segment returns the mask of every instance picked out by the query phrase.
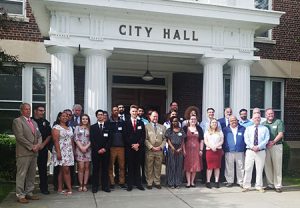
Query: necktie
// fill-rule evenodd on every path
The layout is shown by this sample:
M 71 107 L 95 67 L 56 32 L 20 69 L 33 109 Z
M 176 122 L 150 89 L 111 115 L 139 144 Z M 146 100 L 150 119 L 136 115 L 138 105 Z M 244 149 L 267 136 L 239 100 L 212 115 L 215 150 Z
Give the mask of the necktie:
M 28 119 L 27 121 L 30 127 L 33 134 L 35 133 L 35 129 L 33 124 L 31 120 L 32 119 Z
M 254 135 L 254 146 L 257 146 L 258 144 L 258 128 L 256 125 Z
M 157 125 L 158 124 L 154 123 L 154 128 L 156 134 L 157 132 Z
M 75 120 L 74 123 L 76 127 L 79 123 L 78 122 L 78 118 L 79 117 L 75 116 Z
M 102 132 L 103 124 L 100 124 L 99 127 Z
M 136 120 L 134 118 L 133 122 L 133 126 L 135 132 L 136 130 Z

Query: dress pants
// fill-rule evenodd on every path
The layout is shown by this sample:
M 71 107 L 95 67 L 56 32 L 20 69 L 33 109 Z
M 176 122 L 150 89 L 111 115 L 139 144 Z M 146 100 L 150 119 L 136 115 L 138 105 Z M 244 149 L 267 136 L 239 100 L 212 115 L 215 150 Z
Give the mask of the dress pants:
M 105 153 L 100 155 L 97 153 L 93 152 L 92 155 L 92 168 L 93 166 L 92 175 L 92 189 L 96 191 L 98 191 L 99 184 L 100 168 L 101 165 L 101 180 L 102 190 L 108 189 L 109 187 L 109 181 L 108 172 L 110 155 L 109 152 L 105 152 Z
M 266 150 L 266 154 L 265 169 L 266 177 L 268 186 L 278 188 L 282 188 L 282 167 L 283 149 L 283 145 L 281 144 L 277 144 L 279 145 L 274 145 Z
M 141 163 L 141 159 L 142 153 L 139 149 L 139 151 L 132 150 L 134 149 L 130 149 L 126 148 L 128 159 L 127 163 L 128 167 L 128 180 L 127 182 L 128 188 L 132 188 L 133 185 L 140 186 L 142 186 L 141 177 L 141 167 L 140 169 Z
M 47 148 L 43 148 L 43 149 L 39 151 L 37 161 L 39 176 L 40 181 L 39 188 L 40 186 L 40 191 L 43 192 L 48 191 L 48 181 L 47 170 L 48 154 L 48 150 Z
M 161 170 L 162 166 L 163 156 L 163 152 L 161 151 L 157 152 L 147 151 L 145 157 L 145 173 L 147 184 L 148 186 L 152 186 L 154 181 L 155 186 L 156 185 L 160 185 Z
M 234 164 L 236 164 L 236 171 L 237 183 L 238 185 L 242 185 L 243 184 L 244 172 L 245 154 L 244 152 L 226 152 L 225 155 L 225 173 L 226 181 L 229 183 L 234 183 Z
M 113 185 L 115 184 L 114 172 L 113 170 L 117 168 L 119 168 L 120 169 L 119 174 L 119 179 L 118 177 L 119 184 L 125 184 L 125 148 L 123 147 L 111 147 L 110 150 L 110 159 L 109 170 L 109 174 L 110 184 Z M 118 165 L 118 167 L 115 166 L 115 162 L 117 161 Z
M 19 198 L 25 198 L 26 194 L 27 195 L 31 196 L 34 189 L 34 184 L 36 172 L 37 155 L 32 155 L 34 156 L 29 156 L 17 157 L 16 160 L 17 171 L 16 176 L 16 196 Z
M 254 151 L 248 149 L 246 152 L 245 161 L 245 172 L 243 184 L 243 188 L 245 188 L 247 189 L 251 187 L 251 183 L 252 173 L 254 164 L 255 162 L 256 172 L 256 181 L 255 185 L 256 189 L 261 189 L 263 186 L 263 169 L 265 164 L 266 152 L 265 150 L 262 150 L 258 152 L 254 152 Z

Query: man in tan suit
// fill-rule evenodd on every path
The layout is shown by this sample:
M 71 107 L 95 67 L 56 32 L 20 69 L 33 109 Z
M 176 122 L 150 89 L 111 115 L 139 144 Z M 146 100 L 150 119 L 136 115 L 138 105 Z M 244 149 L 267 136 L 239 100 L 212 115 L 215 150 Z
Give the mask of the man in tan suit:
M 28 200 L 39 200 L 38 196 L 32 194 L 33 189 L 34 191 L 34 183 L 36 171 L 37 156 L 40 149 L 40 145 L 42 141 L 41 134 L 38 129 L 37 123 L 30 119 L 31 111 L 31 107 L 29 103 L 24 103 L 20 105 L 21 116 L 15 119 L 12 126 L 13 132 L 16 138 L 16 163 L 17 167 L 16 180 L 16 195 L 19 203 L 28 203 Z
M 158 113 L 155 111 L 153 111 L 150 116 L 150 121 L 152 121 L 145 126 L 146 134 L 145 144 L 146 148 L 145 170 L 145 174 L 147 183 L 147 189 L 152 189 L 153 182 L 155 183 L 154 184 L 157 189 L 161 189 L 160 180 L 162 163 L 163 159 L 163 149 L 166 142 L 165 135 L 166 127 L 158 123 Z

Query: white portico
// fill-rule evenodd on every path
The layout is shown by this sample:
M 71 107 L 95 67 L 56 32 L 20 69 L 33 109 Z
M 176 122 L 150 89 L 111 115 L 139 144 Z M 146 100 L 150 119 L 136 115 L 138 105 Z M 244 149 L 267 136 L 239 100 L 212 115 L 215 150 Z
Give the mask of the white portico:
M 213 107 L 216 111 L 216 117 L 222 117 L 224 105 L 223 80 L 223 66 L 228 64 L 231 68 L 231 78 L 230 105 L 235 113 L 242 108 L 250 109 L 250 84 L 251 64 L 260 57 L 254 57 L 254 36 L 256 32 L 266 31 L 279 24 L 279 19 L 282 13 L 273 11 L 266 11 L 254 9 L 254 0 L 221 1 L 217 0 L 151 0 L 147 1 L 137 0 L 84 0 L 29 0 L 32 7 L 41 31 L 44 36 L 49 37 L 45 42 L 48 52 L 52 54 L 51 69 L 51 113 L 50 120 L 53 121 L 58 111 L 73 105 L 74 101 L 74 81 L 73 76 L 74 56 L 80 54 L 85 58 L 85 85 L 84 100 L 85 112 L 92 116 L 98 108 L 108 109 L 108 99 L 110 99 L 107 76 L 107 60 L 113 53 L 136 54 L 153 54 L 172 57 L 189 57 L 199 64 L 199 72 L 203 72 L 203 86 L 202 109 L 204 117 L 207 107 Z M 172 74 L 172 69 L 164 71 Z

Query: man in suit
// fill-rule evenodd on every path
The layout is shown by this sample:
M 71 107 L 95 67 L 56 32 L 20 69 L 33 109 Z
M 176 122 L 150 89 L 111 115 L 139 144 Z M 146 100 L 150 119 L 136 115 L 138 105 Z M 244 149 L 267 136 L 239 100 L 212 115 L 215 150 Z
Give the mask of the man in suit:
M 218 120 L 221 126 L 222 131 L 225 127 L 229 126 L 229 118 L 232 114 L 232 109 L 230 107 L 226 107 L 228 108 L 225 108 L 224 113 L 224 117 L 219 119 Z
M 48 187 L 47 165 L 48 159 L 48 151 L 49 145 L 51 138 L 51 129 L 49 121 L 47 121 L 44 117 L 45 112 L 45 108 L 44 105 L 39 104 L 34 107 L 34 116 L 31 118 L 37 123 L 40 133 L 41 131 L 42 139 L 41 148 L 38 153 L 37 163 L 38 167 L 39 176 L 40 182 L 39 186 L 40 188 L 40 192 L 43 194 L 49 194 Z
M 131 191 L 133 187 L 134 183 L 136 185 L 139 190 L 145 190 L 143 186 L 142 187 L 141 174 L 141 170 L 140 168 L 142 153 L 140 148 L 143 144 L 145 140 L 145 128 L 144 123 L 140 120 L 137 119 L 137 113 L 138 107 L 134 105 L 130 105 L 130 118 L 126 120 L 126 135 L 125 139 L 127 156 L 128 156 L 128 172 L 127 191 Z
M 163 159 L 163 149 L 165 145 L 166 141 L 165 135 L 166 129 L 164 125 L 158 124 L 158 114 L 156 111 L 152 111 L 152 112 L 150 116 L 150 121 L 152 121 L 145 126 L 146 134 L 145 143 L 146 147 L 145 166 L 145 173 L 147 184 L 147 189 L 151 189 L 154 181 L 154 185 L 157 189 L 161 189 L 160 180 L 162 163 Z
M 16 179 L 16 195 L 19 203 L 28 203 L 28 200 L 39 200 L 39 196 L 33 195 L 35 175 L 36 173 L 36 166 L 38 153 L 42 139 L 37 123 L 30 118 L 31 111 L 31 107 L 29 103 L 24 103 L 20 105 L 21 116 L 15 119 L 12 126 L 13 132 L 16 138 L 16 164 L 17 168 Z
M 75 130 L 76 126 L 78 126 L 80 123 L 80 118 L 82 114 L 82 106 L 79 104 L 74 104 L 72 111 L 73 114 L 72 117 L 69 122 L 69 126 L 72 127 L 73 131 Z
M 93 168 L 92 175 L 92 192 L 94 193 L 98 192 L 99 182 L 99 175 L 100 163 L 101 165 L 101 178 L 102 190 L 106 192 L 110 192 L 109 185 L 109 180 L 108 173 L 110 154 L 109 156 L 110 144 L 110 135 L 109 124 L 106 122 L 104 122 L 104 114 L 103 110 L 97 110 L 96 112 L 97 122 L 90 127 L 90 137 L 92 152 L 92 164 Z
M 246 147 L 244 140 L 244 137 L 245 127 L 238 125 L 238 121 L 236 117 L 234 116 L 230 116 L 229 119 L 230 124 L 229 126 L 224 128 L 223 130 L 224 136 L 224 140 L 223 149 L 225 153 L 225 177 L 227 182 L 226 187 L 232 187 L 234 182 L 234 164 L 236 164 L 236 169 L 237 183 L 241 188 L 243 184 L 244 172 L 245 149 Z

